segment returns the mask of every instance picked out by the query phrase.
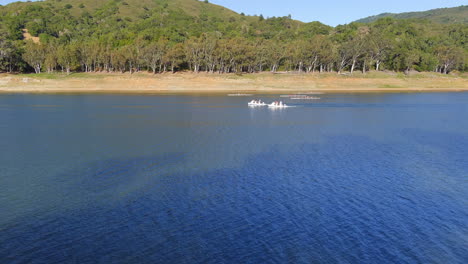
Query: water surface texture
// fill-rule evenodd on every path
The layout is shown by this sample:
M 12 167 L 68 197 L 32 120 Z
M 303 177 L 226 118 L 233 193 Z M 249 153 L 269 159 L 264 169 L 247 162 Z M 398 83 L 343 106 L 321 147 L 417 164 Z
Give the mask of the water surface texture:
M 296 107 L 284 109 L 248 108 L 247 103 L 252 97 L 117 95 L 0 95 L 0 263 L 381 263 L 468 263 L 468 93 L 324 95 L 320 101 L 285 100 Z M 270 95 L 254 97 L 268 102 L 280 98 Z

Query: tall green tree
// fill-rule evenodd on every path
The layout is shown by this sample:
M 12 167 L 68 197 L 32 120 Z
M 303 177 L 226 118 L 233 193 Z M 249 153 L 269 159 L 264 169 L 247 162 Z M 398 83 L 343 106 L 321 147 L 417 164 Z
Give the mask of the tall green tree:
M 25 46 L 25 51 L 23 55 L 23 59 L 33 68 L 36 74 L 41 73 L 41 70 L 44 64 L 46 57 L 46 47 L 40 44 L 37 44 L 32 41 L 27 41 L 26 45 Z
M 60 45 L 57 49 L 57 61 L 60 66 L 65 70 L 67 74 L 70 74 L 73 67 L 75 67 L 78 63 L 77 53 L 77 49 L 76 45 L 72 44 L 62 44 L 64 45 Z

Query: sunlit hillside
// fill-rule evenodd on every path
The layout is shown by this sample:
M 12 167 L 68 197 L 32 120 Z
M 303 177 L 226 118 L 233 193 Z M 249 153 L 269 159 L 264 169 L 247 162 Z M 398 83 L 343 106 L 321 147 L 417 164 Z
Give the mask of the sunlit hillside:
M 435 9 L 421 12 L 408 12 L 396 14 L 392 13 L 385 13 L 361 19 L 355 22 L 367 23 L 372 22 L 384 17 L 390 17 L 398 19 L 424 19 L 432 21 L 438 23 L 446 23 L 444 24 L 453 23 L 459 23 L 468 24 L 468 6 L 459 6 L 461 7 Z

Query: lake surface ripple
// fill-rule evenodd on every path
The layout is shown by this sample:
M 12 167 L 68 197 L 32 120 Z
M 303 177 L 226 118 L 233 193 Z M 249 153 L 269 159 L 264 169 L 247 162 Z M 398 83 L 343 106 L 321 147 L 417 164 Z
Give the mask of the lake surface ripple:
M 84 95 L 0 95 L 0 263 L 413 263 L 468 263 L 468 93 L 408 94 L 323 95 L 319 101 L 285 100 L 297 107 L 285 109 L 249 108 L 245 103 L 253 98 L 218 96 Z M 280 100 L 278 96 L 257 96 L 264 101 Z

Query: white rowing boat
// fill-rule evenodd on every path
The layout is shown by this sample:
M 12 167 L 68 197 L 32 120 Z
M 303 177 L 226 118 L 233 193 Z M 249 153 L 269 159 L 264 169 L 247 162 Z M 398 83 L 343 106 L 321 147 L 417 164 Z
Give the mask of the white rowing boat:
M 303 95 L 299 95 L 301 96 L 290 97 L 290 99 L 295 100 L 318 100 L 321 98 L 319 97 L 309 96 Z
M 270 108 L 284 108 L 289 107 L 289 106 L 285 104 L 280 101 L 281 102 L 273 102 L 267 106 Z
M 266 103 L 261 101 L 262 100 L 253 100 L 249 102 L 248 105 L 251 106 L 264 106 L 268 105 Z
M 254 94 L 246 94 L 239 93 L 235 94 L 228 94 L 228 96 L 251 96 Z

